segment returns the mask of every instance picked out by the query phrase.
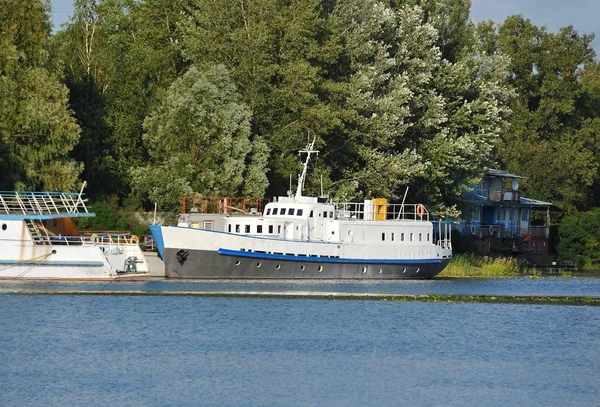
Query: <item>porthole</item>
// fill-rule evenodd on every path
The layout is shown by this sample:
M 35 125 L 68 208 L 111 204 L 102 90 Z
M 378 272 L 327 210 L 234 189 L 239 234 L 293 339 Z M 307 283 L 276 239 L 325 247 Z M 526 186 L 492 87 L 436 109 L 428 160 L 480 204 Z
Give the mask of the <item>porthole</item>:
M 256 265 L 256 267 L 261 267 L 261 263 L 259 261 Z
M 382 268 L 379 268 L 379 273 L 382 274 Z
M 281 267 L 280 263 L 279 265 L 278 263 L 276 266 L 276 269 L 280 269 Z
M 416 271 L 416 273 L 419 273 L 420 269 L 419 267 Z
M 6 224 L 2 224 L 2 229 L 4 232 L 7 228 L 7 225 Z
M 367 268 L 365 267 L 363 267 L 362 270 L 363 273 L 366 273 L 367 272 Z
M 404 268 L 403 273 L 407 272 L 406 271 L 406 268 Z
M 300 269 L 303 270 L 305 270 L 305 266 L 303 264 Z
M 238 259 L 235 263 L 236 266 L 240 265 L 240 261 Z
M 323 271 L 323 266 L 321 265 L 319 265 L 318 270 L 319 273 Z

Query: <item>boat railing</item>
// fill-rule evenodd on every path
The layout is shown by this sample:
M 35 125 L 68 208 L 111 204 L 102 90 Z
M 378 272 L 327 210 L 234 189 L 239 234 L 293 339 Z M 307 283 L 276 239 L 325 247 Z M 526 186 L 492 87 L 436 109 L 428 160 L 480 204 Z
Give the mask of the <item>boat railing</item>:
M 258 215 L 262 213 L 265 206 L 270 200 L 262 198 L 236 197 L 210 196 L 186 196 L 181 198 L 182 208 L 181 213 L 196 213 L 241 214 L 254 214 Z
M 17 215 L 57 215 L 66 214 L 89 213 L 85 203 L 88 199 L 82 199 L 82 193 L 58 192 L 31 192 L 9 191 L 0 191 L 0 214 Z
M 453 223 L 446 221 L 433 221 L 434 229 L 434 243 L 438 246 L 444 249 L 452 249 L 451 236 Z
M 421 204 L 394 204 L 363 202 L 343 202 L 341 203 L 334 203 L 336 210 L 336 216 L 340 218 L 377 221 L 381 220 L 416 221 L 414 222 L 429 221 L 429 211 Z
M 97 245 L 105 247 L 119 247 L 134 244 L 139 244 L 139 238 L 135 235 L 127 233 L 121 234 L 97 234 L 84 234 L 77 236 L 72 236 L 52 235 L 34 238 L 35 244 L 43 244 L 48 242 L 54 245 L 78 246 L 85 245 Z

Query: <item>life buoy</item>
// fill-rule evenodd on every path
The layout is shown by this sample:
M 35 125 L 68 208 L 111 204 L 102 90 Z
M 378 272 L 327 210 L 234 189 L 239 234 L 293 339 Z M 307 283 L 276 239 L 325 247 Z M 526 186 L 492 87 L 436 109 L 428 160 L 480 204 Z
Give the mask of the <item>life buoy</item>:
M 416 208 L 416 214 L 420 217 L 422 217 L 425 212 L 425 208 L 422 204 L 418 204 Z
M 476 234 L 476 230 L 474 226 L 470 226 L 470 233 L 474 236 Z
M 139 237 L 137 235 L 133 235 L 130 239 L 130 243 L 133 244 L 138 244 L 139 246 Z
M 488 231 L 490 236 L 493 236 L 494 232 L 494 228 L 493 226 L 489 226 L 489 230 Z

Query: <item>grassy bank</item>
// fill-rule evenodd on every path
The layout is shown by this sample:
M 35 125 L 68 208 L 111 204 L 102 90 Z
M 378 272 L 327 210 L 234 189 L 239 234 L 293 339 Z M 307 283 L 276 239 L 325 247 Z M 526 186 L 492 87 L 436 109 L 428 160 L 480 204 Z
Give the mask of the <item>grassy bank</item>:
M 455 256 L 444 270 L 439 275 L 439 277 L 514 277 L 521 276 L 519 265 L 516 259 L 510 258 L 495 258 L 472 255 L 473 254 L 460 254 Z

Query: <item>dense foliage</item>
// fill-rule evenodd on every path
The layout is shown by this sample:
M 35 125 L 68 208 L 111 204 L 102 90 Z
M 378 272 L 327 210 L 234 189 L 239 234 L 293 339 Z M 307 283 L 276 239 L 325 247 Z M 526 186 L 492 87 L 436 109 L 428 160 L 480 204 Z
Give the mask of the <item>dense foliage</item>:
M 580 255 L 588 258 L 588 260 L 600 260 L 600 207 L 591 211 L 575 213 L 565 217 L 562 221 L 559 230 L 559 241 L 557 245 L 557 253 L 560 258 L 565 259 L 573 259 Z
M 95 200 L 113 197 L 149 208 L 156 201 L 162 210 L 174 209 L 179 195 L 197 193 L 207 194 L 272 195 L 285 193 L 301 169 L 295 152 L 305 146 L 308 137 L 316 137 L 320 154 L 309 174 L 307 193 L 324 190 L 341 200 L 383 196 L 398 200 L 408 188 L 408 200 L 426 202 L 439 216 L 457 216 L 460 191 L 477 181 L 486 165 L 525 175 L 523 195 L 553 203 L 568 213 L 600 206 L 600 71 L 591 47 L 593 36 L 578 33 L 570 26 L 552 34 L 521 16 L 511 16 L 502 24 L 470 22 L 470 0 L 74 0 L 75 12 L 71 20 L 52 37 L 47 0 L 3 1 L 0 13 L 0 188 L 71 189 L 81 179 L 89 182 L 88 192 Z

